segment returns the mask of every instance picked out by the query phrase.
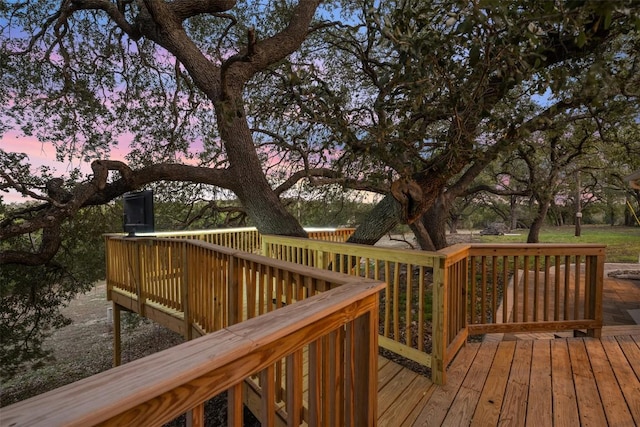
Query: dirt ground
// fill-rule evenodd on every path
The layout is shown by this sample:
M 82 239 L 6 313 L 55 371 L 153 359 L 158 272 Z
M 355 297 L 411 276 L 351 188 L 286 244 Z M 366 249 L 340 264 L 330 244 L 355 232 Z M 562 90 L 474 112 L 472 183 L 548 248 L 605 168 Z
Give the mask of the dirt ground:
M 0 388 L 1 406 L 6 406 L 111 368 L 113 357 L 113 327 L 107 320 L 107 309 L 111 307 L 111 302 L 106 300 L 106 287 L 104 282 L 99 282 L 92 290 L 77 297 L 62 312 L 72 320 L 72 324 L 55 332 L 46 342 L 46 347 L 53 350 L 54 359 L 39 369 L 26 369 L 8 382 L 3 382 Z M 134 322 L 135 315 L 123 316 L 122 339 L 122 361 L 125 363 L 170 347 L 183 342 L 182 336 L 149 321 Z

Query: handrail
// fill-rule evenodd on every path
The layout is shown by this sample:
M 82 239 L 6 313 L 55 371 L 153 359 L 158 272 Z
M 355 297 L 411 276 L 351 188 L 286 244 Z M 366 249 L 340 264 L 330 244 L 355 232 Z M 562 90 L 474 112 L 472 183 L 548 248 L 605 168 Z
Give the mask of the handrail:
M 387 281 L 387 286 L 381 294 L 382 316 L 380 345 L 431 368 L 433 382 L 440 384 L 446 382 L 446 367 L 466 341 L 469 335 L 491 333 L 544 331 L 570 329 L 587 329 L 590 335 L 598 336 L 602 323 L 602 292 L 604 253 L 604 245 L 546 244 L 459 244 L 434 252 L 417 251 L 313 241 L 279 236 L 263 236 L 263 254 L 296 263 Z M 432 305 L 430 312 L 432 325 L 430 334 L 423 328 L 425 305 L 429 300 Z M 425 286 L 419 282 L 425 271 L 431 271 L 432 281 Z M 405 272 L 418 269 L 418 294 L 414 294 L 415 278 Z M 420 344 L 427 334 L 431 340 L 431 355 Z M 419 332 L 417 341 L 407 339 L 416 323 Z M 508 298 L 500 305 L 499 286 Z M 560 303 L 550 304 L 551 294 Z M 498 307 L 503 315 L 498 317 Z M 514 312 L 510 319 L 506 314 Z
M 138 233 L 133 237 L 175 238 L 199 240 L 214 244 L 253 253 L 259 252 L 261 248 L 261 235 L 256 227 L 238 227 L 234 228 L 193 230 L 148 232 L 142 233 Z M 310 239 L 331 241 L 338 242 L 346 242 L 350 236 L 354 233 L 355 228 L 307 227 L 305 229 Z M 104 236 L 111 237 L 124 236 L 124 233 L 111 233 Z
M 426 321 L 433 315 L 426 302 L 431 301 L 431 287 L 440 276 L 438 270 L 444 257 L 438 253 L 330 242 L 280 236 L 264 235 L 262 239 L 263 245 L 262 253 L 267 256 L 312 267 L 322 268 L 377 280 L 384 280 L 387 285 L 381 296 L 381 304 L 384 314 L 379 340 L 380 346 L 432 368 L 432 356 L 425 345 L 429 344 L 430 334 L 426 327 Z
M 120 307 L 134 311 L 180 333 L 188 339 L 209 333 L 295 303 L 353 280 L 350 276 L 314 269 L 196 240 L 142 237 L 107 236 L 106 241 L 107 255 L 107 297 L 114 302 L 114 319 L 119 318 Z M 285 364 L 278 361 L 276 371 L 277 379 L 275 389 L 278 399 L 283 400 Z M 119 364 L 119 337 L 114 338 L 114 364 Z
M 377 294 L 383 285 L 368 281 L 348 279 L 340 287 L 202 337 L 7 407 L 2 409 L 2 423 L 8 425 L 51 426 L 126 425 L 160 425 L 191 409 L 195 410 L 194 417 L 203 417 L 203 402 L 228 389 L 229 425 L 242 425 L 242 384 L 249 376 L 258 375 L 263 381 L 263 425 L 275 425 L 274 364 L 287 357 L 286 413 L 292 425 L 300 425 L 303 411 L 299 406 L 302 401 L 302 372 L 307 369 L 309 377 L 309 425 L 375 425 L 377 397 Z M 338 357 L 330 352 L 331 344 L 344 350 L 345 357 Z M 308 366 L 302 364 L 302 352 L 306 349 L 310 354 Z M 330 372 L 325 369 L 330 364 L 334 369 Z M 345 365 L 333 366 L 345 360 Z M 344 400 L 353 404 L 344 406 Z M 337 346 L 336 338 L 343 342 Z

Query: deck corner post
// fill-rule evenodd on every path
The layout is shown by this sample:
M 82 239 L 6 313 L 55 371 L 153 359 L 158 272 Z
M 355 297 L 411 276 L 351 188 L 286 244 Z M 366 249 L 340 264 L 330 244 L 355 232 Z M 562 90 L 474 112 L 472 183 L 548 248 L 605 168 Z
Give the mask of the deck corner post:
M 134 277 L 137 278 L 136 283 L 136 288 L 138 308 L 137 311 L 140 316 L 145 317 L 145 309 L 146 299 L 145 282 L 146 278 L 144 272 L 144 267 L 145 249 L 143 245 L 136 241 L 135 243 L 136 253 L 136 257 Z
M 111 275 L 113 271 L 112 262 L 111 246 L 110 243 L 111 239 L 109 234 L 104 234 L 105 260 L 105 270 L 106 276 L 105 280 L 106 286 L 106 297 L 107 301 L 112 301 L 112 294 L 113 284 L 111 279 Z
M 121 363 L 121 317 L 120 315 L 121 311 L 120 307 L 116 302 L 112 302 L 113 312 L 113 367 L 118 367 Z
M 602 306 L 604 274 L 604 248 L 600 254 L 588 257 L 586 263 L 589 267 L 589 271 L 585 276 L 585 280 L 589 280 L 589 297 L 589 310 L 596 324 L 596 327 L 587 330 L 587 335 L 594 338 L 600 338 L 601 334 L 603 319 Z
M 354 324 L 355 335 L 354 340 L 354 392 L 353 425 L 360 426 L 375 426 L 377 422 L 377 377 L 378 335 L 377 331 L 379 303 L 375 303 L 375 309 L 355 319 Z M 378 295 L 373 296 L 377 302 Z
M 433 278 L 432 329 L 432 381 L 436 384 L 442 385 L 446 383 L 446 364 L 445 366 L 447 339 L 448 334 L 445 311 L 446 311 L 447 291 L 447 279 L 446 256 L 439 259 L 438 265 L 434 265 Z

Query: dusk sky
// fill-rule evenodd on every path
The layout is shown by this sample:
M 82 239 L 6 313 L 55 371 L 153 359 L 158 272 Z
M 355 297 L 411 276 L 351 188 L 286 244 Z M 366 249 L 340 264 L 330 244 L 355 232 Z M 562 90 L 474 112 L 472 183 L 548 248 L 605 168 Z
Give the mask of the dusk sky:
M 90 164 L 82 162 L 78 159 L 74 159 L 74 162 L 62 162 L 56 161 L 56 154 L 55 149 L 52 145 L 40 142 L 36 137 L 29 137 L 23 136 L 15 131 L 9 131 L 0 138 L 0 147 L 7 152 L 12 152 L 25 153 L 29 158 L 29 162 L 34 169 L 44 165 L 51 167 L 55 176 L 67 176 L 70 171 L 79 166 L 84 173 L 91 173 Z M 1 193 L 5 203 L 21 202 L 25 200 L 22 196 L 15 192 Z M 114 149 L 109 159 L 122 160 L 124 157 L 124 146 L 120 150 Z

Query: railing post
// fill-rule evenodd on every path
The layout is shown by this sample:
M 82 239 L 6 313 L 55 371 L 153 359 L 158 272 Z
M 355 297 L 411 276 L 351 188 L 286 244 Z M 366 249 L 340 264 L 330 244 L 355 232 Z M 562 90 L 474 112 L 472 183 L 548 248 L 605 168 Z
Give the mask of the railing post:
M 603 318 L 602 311 L 602 301 L 604 274 L 604 253 L 601 253 L 595 256 L 588 256 L 585 262 L 589 266 L 589 270 L 585 273 L 585 281 L 588 281 L 589 285 L 586 289 L 585 293 L 589 292 L 589 308 L 590 314 L 599 326 L 596 328 L 586 330 L 589 337 L 600 338 Z
M 448 274 L 447 270 L 446 257 L 441 257 L 433 269 L 433 290 L 432 313 L 432 381 L 436 384 L 446 384 L 446 368 L 445 364 L 448 332 L 448 327 L 446 319 L 448 318 L 447 312 L 448 308 L 446 303 L 448 300 L 447 296 L 448 288 Z
M 145 298 L 143 284 L 143 270 L 142 266 L 143 256 L 143 248 L 139 241 L 130 241 L 129 246 L 133 245 L 133 248 L 128 251 L 132 259 L 131 262 L 132 275 L 134 282 L 137 301 L 137 313 L 142 316 L 144 316 L 144 302 Z
M 233 325 L 240 322 L 242 317 L 242 299 L 241 297 L 242 293 L 240 287 L 240 281 L 238 275 L 238 261 L 236 257 L 230 255 L 228 263 L 227 283 L 226 284 L 228 292 L 228 313 L 227 326 Z
M 265 238 L 265 236 L 262 236 L 261 249 L 261 255 L 266 257 L 270 257 L 269 249 L 269 245 Z
M 113 260 L 111 252 L 110 237 L 109 235 L 104 235 L 105 254 L 106 276 L 106 297 L 107 301 L 111 301 L 112 299 L 111 295 L 113 284 L 111 280 L 111 276 L 114 272 L 113 271 L 113 266 L 112 264 Z
M 187 247 L 186 242 L 182 242 L 181 246 L 182 262 L 181 294 L 182 306 L 184 317 L 184 323 L 186 331 L 185 336 L 187 340 L 191 340 L 193 338 L 192 325 L 191 327 L 192 320 L 192 316 L 189 301 L 190 296 L 189 287 L 189 273 L 187 257 Z
M 364 315 L 354 319 L 354 377 L 353 388 L 354 392 L 353 425 L 358 426 L 375 426 L 377 422 L 377 384 L 378 330 L 377 332 L 379 305 L 377 296 L 370 296 L 376 300 L 375 308 Z
M 116 367 L 121 364 L 121 314 L 120 306 L 114 302 L 112 302 L 113 312 L 113 366 Z

